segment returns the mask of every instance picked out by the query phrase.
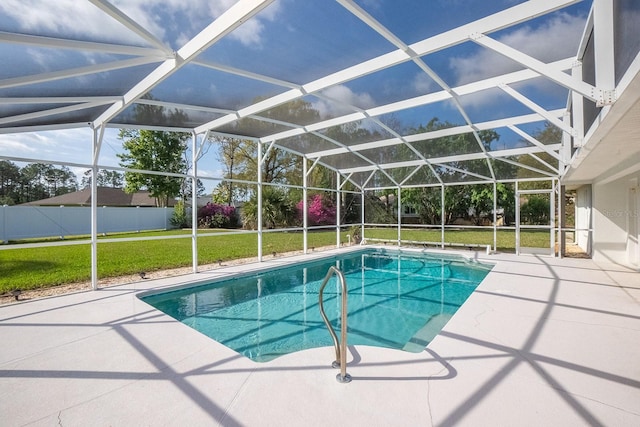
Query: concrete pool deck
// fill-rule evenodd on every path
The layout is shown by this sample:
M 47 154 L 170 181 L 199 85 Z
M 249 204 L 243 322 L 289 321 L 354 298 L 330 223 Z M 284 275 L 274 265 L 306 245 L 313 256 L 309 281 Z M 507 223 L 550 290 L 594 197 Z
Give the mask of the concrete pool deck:
M 333 349 L 327 347 L 290 354 L 267 363 L 255 363 L 148 306 L 136 297 L 139 292 L 285 262 L 310 259 L 310 255 L 266 262 L 259 266 L 235 266 L 194 275 L 155 280 L 0 306 L 0 424 L 8 426 L 140 426 L 189 426 L 212 425 L 237 426 L 309 426 L 332 425 L 365 426 L 487 426 L 572 426 L 581 425 L 640 426 L 640 273 L 612 265 L 597 264 L 589 259 L 559 259 L 535 255 L 479 254 L 479 259 L 497 263 L 494 269 L 423 353 L 414 353 L 364 346 L 350 346 L 347 371 L 354 378 L 350 384 L 338 384 L 332 367 Z

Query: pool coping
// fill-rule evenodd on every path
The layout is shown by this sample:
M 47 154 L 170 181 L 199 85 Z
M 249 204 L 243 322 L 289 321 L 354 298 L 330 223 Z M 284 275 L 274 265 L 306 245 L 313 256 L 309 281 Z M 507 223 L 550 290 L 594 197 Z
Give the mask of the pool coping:
M 345 424 L 356 425 L 480 425 L 490 420 L 492 425 L 640 425 L 640 368 L 640 282 L 638 273 L 618 266 L 585 260 L 502 254 L 477 254 L 478 260 L 496 262 L 495 267 L 422 354 L 364 346 L 349 346 L 348 370 L 355 380 L 347 385 L 336 382 L 331 348 L 305 350 L 262 363 L 253 362 L 168 317 L 150 310 L 136 295 L 150 289 L 166 289 L 179 283 L 195 283 L 235 271 L 261 268 L 310 259 L 309 254 L 266 261 L 260 266 L 232 266 L 191 275 L 138 282 L 99 290 L 23 302 L 0 307 L 0 338 L 5 345 L 0 355 L 0 410 L 9 425 L 86 425 L 88 419 L 96 425 L 255 425 L 268 426 Z

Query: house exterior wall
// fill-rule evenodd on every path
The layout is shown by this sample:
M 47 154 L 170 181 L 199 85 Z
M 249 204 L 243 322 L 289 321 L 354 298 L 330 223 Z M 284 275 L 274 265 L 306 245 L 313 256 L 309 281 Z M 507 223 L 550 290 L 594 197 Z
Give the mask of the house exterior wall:
M 640 248 L 638 244 L 638 232 L 640 225 L 638 208 L 640 197 L 638 183 L 640 179 L 640 172 L 635 172 L 613 180 L 602 179 L 593 185 L 593 259 L 600 261 L 611 262 L 636 268 L 640 268 Z

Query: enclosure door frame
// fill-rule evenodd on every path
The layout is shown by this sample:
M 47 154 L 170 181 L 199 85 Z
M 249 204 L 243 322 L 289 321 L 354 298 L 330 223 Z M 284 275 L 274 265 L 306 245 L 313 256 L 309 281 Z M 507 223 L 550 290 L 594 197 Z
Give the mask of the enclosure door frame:
M 521 238 L 521 229 L 545 229 L 549 230 L 549 256 L 556 256 L 555 245 L 555 181 L 553 181 L 551 189 L 522 190 L 516 189 L 515 197 L 516 201 L 515 206 L 516 238 L 516 255 L 522 255 Z M 549 224 L 533 225 L 522 225 L 520 219 L 520 203 L 522 195 L 535 195 L 538 194 L 549 194 Z

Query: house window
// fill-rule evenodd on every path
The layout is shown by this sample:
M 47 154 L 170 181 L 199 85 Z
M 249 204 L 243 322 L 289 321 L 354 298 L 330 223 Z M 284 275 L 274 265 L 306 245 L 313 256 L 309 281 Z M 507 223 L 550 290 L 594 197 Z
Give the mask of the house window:
M 407 215 L 416 215 L 417 213 L 416 209 L 412 206 L 405 205 L 403 208 L 404 208 L 404 214 Z

